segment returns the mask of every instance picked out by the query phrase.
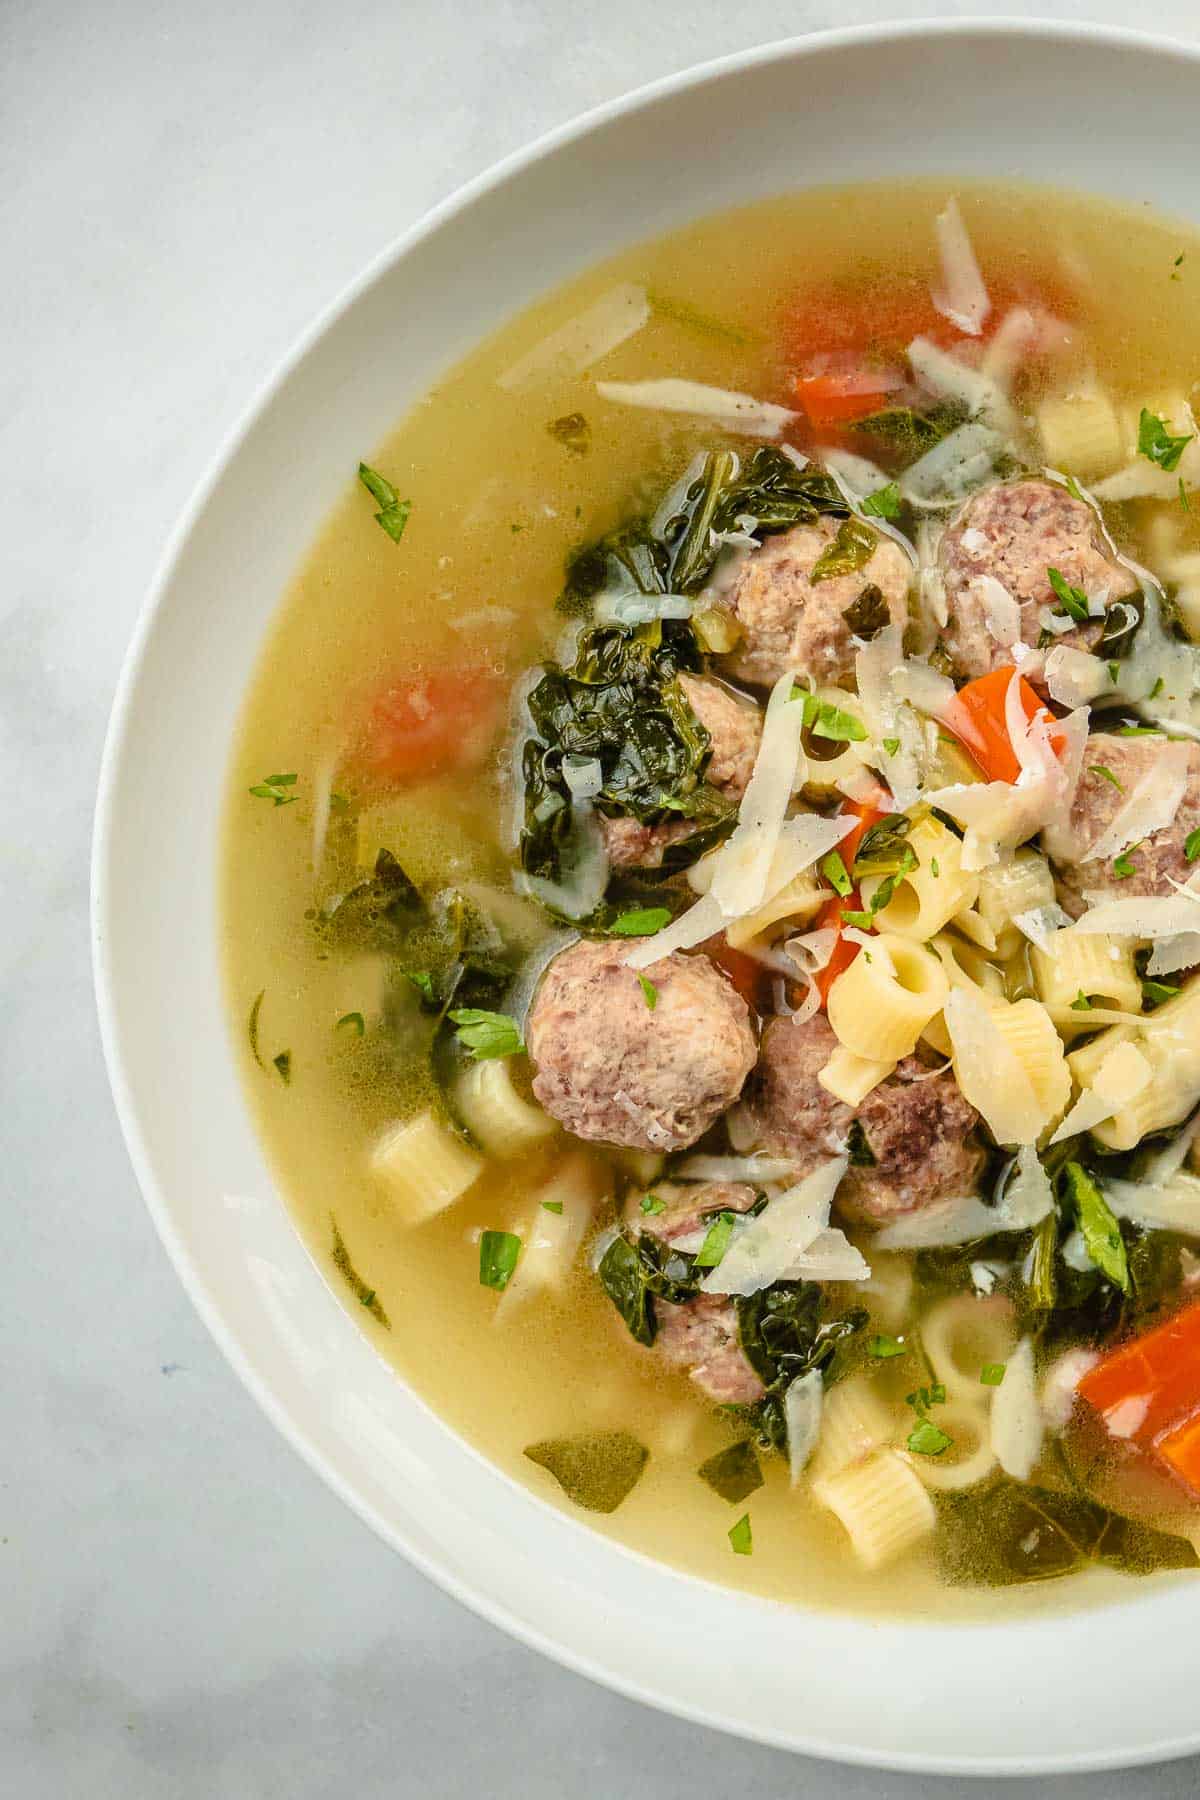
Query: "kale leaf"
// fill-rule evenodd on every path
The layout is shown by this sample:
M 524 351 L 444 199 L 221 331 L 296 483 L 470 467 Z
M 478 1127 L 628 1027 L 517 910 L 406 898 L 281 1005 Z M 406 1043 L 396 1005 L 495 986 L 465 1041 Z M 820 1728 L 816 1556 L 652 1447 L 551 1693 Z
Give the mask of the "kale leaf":
M 940 1527 L 937 1542 L 942 1575 L 952 1584 L 999 1586 L 1057 1578 L 1088 1562 L 1100 1562 L 1128 1573 L 1145 1574 L 1159 1569 L 1197 1566 L 1198 1557 L 1190 1542 L 1121 1516 L 1078 1493 L 1065 1493 L 1001 1478 L 982 1488 L 937 1495 Z

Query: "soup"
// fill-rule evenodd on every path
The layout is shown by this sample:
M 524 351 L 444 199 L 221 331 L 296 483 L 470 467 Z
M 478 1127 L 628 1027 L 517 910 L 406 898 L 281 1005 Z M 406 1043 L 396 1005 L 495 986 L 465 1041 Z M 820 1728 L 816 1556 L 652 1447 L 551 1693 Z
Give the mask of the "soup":
M 1196 639 L 1200 632 L 1200 445 L 1191 406 L 1197 243 L 1161 219 L 1038 190 L 904 186 L 810 193 L 707 220 L 607 263 L 511 323 L 446 377 L 362 466 L 285 600 L 248 700 L 234 751 L 223 876 L 230 1004 L 251 1105 L 311 1253 L 378 1348 L 450 1424 L 526 1487 L 634 1548 L 703 1576 L 784 1599 L 891 1610 L 1027 1604 L 1050 1576 L 1107 1596 L 1124 1576 L 1194 1566 L 1200 1515 L 1200 1187 L 1191 1148 L 1200 1084 L 1200 747 Z

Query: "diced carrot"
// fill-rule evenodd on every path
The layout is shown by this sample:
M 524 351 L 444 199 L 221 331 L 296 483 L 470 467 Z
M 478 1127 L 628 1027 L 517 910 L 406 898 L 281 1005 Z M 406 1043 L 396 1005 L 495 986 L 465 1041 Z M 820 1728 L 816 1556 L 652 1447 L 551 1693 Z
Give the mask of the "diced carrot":
M 1155 1329 L 1118 1347 L 1089 1370 L 1079 1383 L 1079 1395 L 1118 1437 L 1130 1442 L 1177 1477 L 1200 1499 L 1200 1302 L 1193 1302 Z
M 466 771 L 479 766 L 486 757 L 499 720 L 501 696 L 495 673 L 474 664 L 404 676 L 388 681 L 369 699 L 354 761 L 360 773 L 385 785 L 406 785 L 449 770 Z
M 1010 737 L 1006 721 L 1006 702 L 1010 680 L 1018 680 L 1020 701 L 1027 719 L 1031 720 L 1040 712 L 1052 717 L 1029 684 L 1011 667 L 1005 665 L 964 685 L 941 716 L 941 721 L 963 746 L 989 780 L 1014 783 L 1020 772 L 1020 765 Z M 1059 754 L 1066 742 L 1062 734 L 1051 733 L 1050 743 Z
M 886 406 L 890 395 L 898 384 L 881 378 L 879 372 L 860 367 L 843 371 L 800 375 L 795 382 L 795 394 L 811 428 L 817 432 L 865 418 Z
M 1200 1410 L 1188 1420 L 1160 1439 L 1156 1447 L 1159 1456 L 1173 1473 L 1200 1499 Z
M 751 1008 L 760 1012 L 764 1010 L 769 982 L 769 971 L 744 952 L 730 945 L 723 932 L 705 941 L 700 948 L 709 959 L 727 975 L 732 985 Z

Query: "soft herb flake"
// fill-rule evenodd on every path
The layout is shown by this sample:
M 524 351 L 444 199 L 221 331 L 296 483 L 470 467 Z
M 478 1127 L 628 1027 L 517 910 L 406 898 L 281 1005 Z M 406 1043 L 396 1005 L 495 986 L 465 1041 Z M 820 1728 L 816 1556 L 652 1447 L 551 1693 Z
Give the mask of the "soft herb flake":
M 403 535 L 411 509 L 411 501 L 400 500 L 396 491 L 384 477 L 361 461 L 358 466 L 359 480 L 379 504 L 381 510 L 375 514 L 376 521 L 392 540 L 398 543 Z
M 753 1444 L 746 1438 L 709 1457 L 696 1472 L 728 1504 L 738 1504 L 765 1483 Z
M 994 1387 L 1002 1384 L 1006 1371 L 1006 1364 L 1002 1362 L 985 1363 L 981 1368 L 979 1380 L 982 1385 Z
M 330 1220 L 332 1235 L 332 1260 L 362 1306 L 386 1329 L 390 1329 L 390 1320 L 377 1296 L 376 1290 L 363 1280 L 352 1263 L 335 1218 L 331 1215 Z
M 524 1047 L 517 1021 L 507 1015 L 474 1008 L 460 1008 L 449 1012 L 450 1021 L 457 1027 L 458 1040 L 474 1059 L 481 1059 L 504 1057 L 523 1052 Z
M 1124 792 L 1122 783 L 1111 769 L 1105 765 L 1095 764 L 1088 766 L 1088 773 L 1106 781 L 1119 792 Z
M 335 1030 L 340 1031 L 352 1032 L 360 1038 L 364 1036 L 366 1027 L 364 1015 L 360 1012 L 355 1011 L 343 1015 L 336 1021 Z
M 504 1291 L 516 1267 L 522 1246 L 521 1237 L 506 1231 L 484 1230 L 479 1245 L 479 1283 L 496 1291 Z
M 669 909 L 662 907 L 632 909 L 621 914 L 610 923 L 607 929 L 610 935 L 625 937 L 640 937 L 652 935 L 670 923 L 672 915 Z
M 873 1357 L 885 1360 L 905 1354 L 907 1347 L 902 1339 L 888 1334 L 877 1334 L 868 1341 L 869 1354 Z
M 1047 567 L 1047 576 L 1050 586 L 1061 604 L 1062 609 L 1074 620 L 1085 624 L 1090 618 L 1087 596 L 1082 590 L 1071 585 L 1057 568 Z
M 637 977 L 644 1001 L 649 1011 L 654 1011 L 657 1006 L 659 996 L 657 987 L 644 975 L 639 973 Z
M 1192 434 L 1174 436 L 1169 433 L 1163 419 L 1143 408 L 1139 415 L 1138 452 L 1158 467 L 1167 472 L 1175 471 L 1187 446 L 1192 440 Z
M 283 1050 L 272 1059 L 273 1065 L 285 1086 L 290 1085 L 292 1069 L 292 1054 L 290 1050 Z
M 838 895 L 844 898 L 852 892 L 853 884 L 840 853 L 834 849 L 823 859 L 820 865 L 822 873 Z
M 752 1530 L 749 1513 L 742 1516 L 728 1532 L 729 1542 L 734 1553 L 740 1555 L 751 1555 L 753 1548 Z

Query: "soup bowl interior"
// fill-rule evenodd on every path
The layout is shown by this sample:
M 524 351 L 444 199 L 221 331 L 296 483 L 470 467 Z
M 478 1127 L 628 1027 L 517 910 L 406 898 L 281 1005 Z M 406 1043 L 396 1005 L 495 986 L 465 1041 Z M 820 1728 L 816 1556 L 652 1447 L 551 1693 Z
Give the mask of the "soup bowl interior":
M 376 1355 L 314 1267 L 272 1183 L 243 1100 L 229 1044 L 220 967 L 215 876 L 227 756 L 240 703 L 280 595 L 356 461 L 449 364 L 507 315 L 609 252 L 714 209 L 812 183 L 917 175 L 1039 179 L 1155 206 L 1195 222 L 1196 57 L 1166 45 L 1084 29 L 972 24 L 870 29 L 756 51 L 649 90 L 547 140 L 457 196 L 390 252 L 315 328 L 222 455 L 175 537 L 123 676 L 104 767 L 95 850 L 95 948 L 100 1008 L 114 1091 L 139 1179 L 168 1248 L 216 1339 L 281 1431 L 366 1521 L 449 1591 L 537 1648 L 640 1699 L 759 1739 L 848 1760 L 941 1771 L 1077 1769 L 1178 1754 L 1200 1743 L 1186 1661 L 1168 1649 L 1196 1623 L 1198 1600 L 1191 1584 L 1154 1584 L 1097 1613 L 1075 1587 L 1053 1608 L 995 1624 L 899 1623 L 780 1607 L 698 1582 L 622 1549 L 520 1489 L 446 1428 Z M 1171 157 L 1144 131 L 1146 96 L 1172 125 Z M 162 805 L 164 767 L 178 772 Z

